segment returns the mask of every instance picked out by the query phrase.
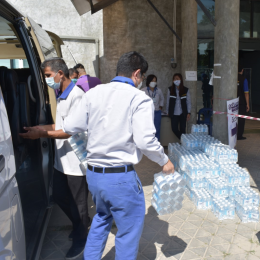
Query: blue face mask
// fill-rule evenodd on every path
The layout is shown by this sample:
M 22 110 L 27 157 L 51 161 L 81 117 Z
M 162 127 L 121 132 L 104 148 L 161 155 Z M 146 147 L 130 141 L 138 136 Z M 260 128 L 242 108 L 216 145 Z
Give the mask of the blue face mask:
M 75 84 L 76 84 L 78 79 L 74 79 L 76 78 L 70 80 Z
M 57 72 L 54 77 L 53 77 L 45 78 L 46 82 L 50 88 L 54 89 L 55 90 L 59 89 L 60 87 L 60 82 L 58 83 L 57 84 L 54 80 L 54 78 L 57 74 L 59 72 Z

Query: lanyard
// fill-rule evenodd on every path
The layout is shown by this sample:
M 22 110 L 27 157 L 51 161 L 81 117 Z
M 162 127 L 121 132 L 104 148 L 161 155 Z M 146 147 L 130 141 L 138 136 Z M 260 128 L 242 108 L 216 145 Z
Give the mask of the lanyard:
M 157 88 L 155 88 L 154 92 L 153 92 L 151 97 L 150 92 L 150 90 L 148 86 L 147 89 L 150 97 L 155 98 L 156 94 Z
M 135 87 L 134 83 L 130 78 L 119 76 L 115 77 L 111 82 L 119 82 L 131 85 L 134 87 Z

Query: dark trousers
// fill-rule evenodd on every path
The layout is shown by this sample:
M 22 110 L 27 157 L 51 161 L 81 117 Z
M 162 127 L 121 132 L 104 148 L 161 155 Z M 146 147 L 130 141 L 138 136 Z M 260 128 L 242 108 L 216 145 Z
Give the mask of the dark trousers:
M 245 123 L 245 119 L 243 118 L 238 118 L 238 128 L 237 137 L 238 139 L 242 137 L 244 132 Z M 239 105 L 239 114 L 242 115 L 246 115 L 246 105 Z
M 180 139 L 181 135 L 186 133 L 186 127 L 187 115 L 184 115 L 182 112 L 182 114 L 178 116 L 174 115 L 171 118 L 171 125 L 173 133 L 177 136 L 176 137 Z
M 154 118 L 154 124 L 156 129 L 156 133 L 155 135 L 157 138 L 159 142 L 160 140 L 160 136 L 161 120 L 162 116 L 161 115 L 161 110 L 157 110 L 159 111 L 155 111 Z
M 210 96 L 208 96 L 205 94 L 203 94 L 203 104 L 204 108 L 211 108 Z
M 86 239 L 88 234 L 88 228 L 90 224 L 90 220 L 88 212 L 88 185 L 86 180 L 86 176 L 77 176 L 67 175 L 55 169 L 54 168 L 53 185 L 53 199 L 65 213 L 71 221 L 73 225 L 73 239 L 75 240 Z

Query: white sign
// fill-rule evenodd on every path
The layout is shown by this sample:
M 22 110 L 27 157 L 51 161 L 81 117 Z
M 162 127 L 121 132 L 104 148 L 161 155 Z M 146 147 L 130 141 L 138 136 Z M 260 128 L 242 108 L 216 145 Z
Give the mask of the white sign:
M 229 146 L 233 149 L 236 145 L 237 139 L 238 123 L 238 119 L 237 117 L 232 115 L 228 115 L 228 130 Z M 227 113 L 234 114 L 238 114 L 239 108 L 239 98 L 238 98 L 231 100 L 227 101 Z
M 186 76 L 186 81 L 197 81 L 197 71 L 187 71 L 185 72 Z

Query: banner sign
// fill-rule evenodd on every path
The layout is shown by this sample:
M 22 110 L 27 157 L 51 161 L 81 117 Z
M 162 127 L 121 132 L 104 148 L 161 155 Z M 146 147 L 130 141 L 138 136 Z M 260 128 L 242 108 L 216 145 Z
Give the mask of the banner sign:
M 228 123 L 228 131 L 229 145 L 232 149 L 233 148 L 236 146 L 237 139 L 238 123 L 238 118 L 236 115 L 238 114 L 239 108 L 239 98 L 238 98 L 231 100 L 227 101 L 227 105 Z M 233 114 L 235 115 L 232 115 Z

